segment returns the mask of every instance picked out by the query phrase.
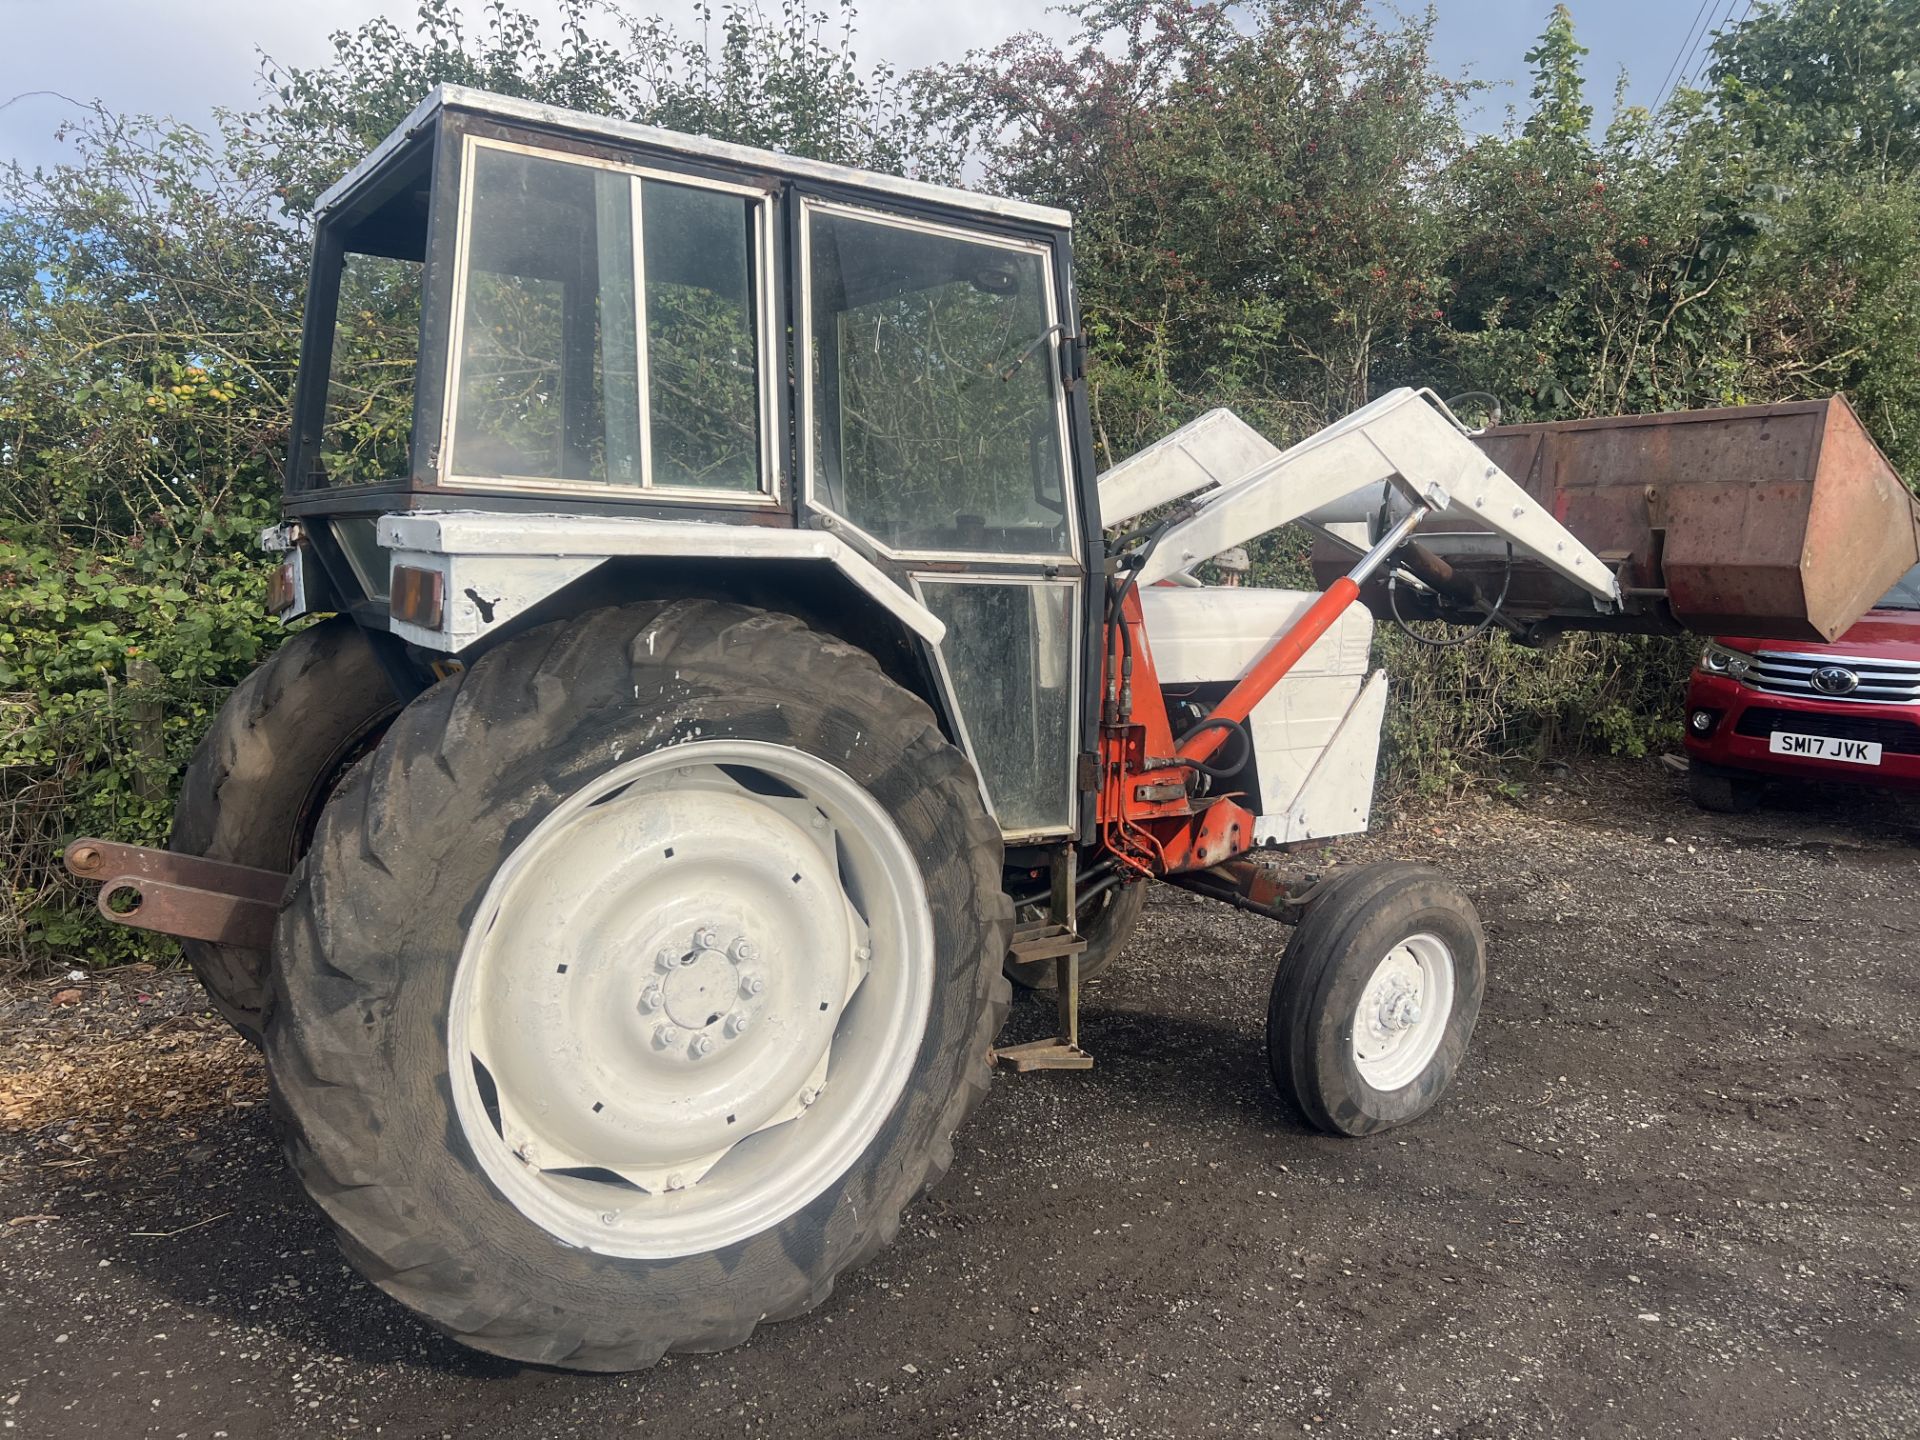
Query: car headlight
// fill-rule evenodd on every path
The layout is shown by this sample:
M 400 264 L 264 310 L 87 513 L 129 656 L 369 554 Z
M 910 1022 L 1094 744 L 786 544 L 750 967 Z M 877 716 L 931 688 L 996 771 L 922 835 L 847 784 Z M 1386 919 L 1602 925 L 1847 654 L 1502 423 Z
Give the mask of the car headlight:
M 1712 674 L 1726 675 L 1738 679 L 1746 675 L 1754 667 L 1754 658 L 1746 653 L 1715 643 L 1709 643 L 1704 652 L 1700 664 L 1702 669 Z

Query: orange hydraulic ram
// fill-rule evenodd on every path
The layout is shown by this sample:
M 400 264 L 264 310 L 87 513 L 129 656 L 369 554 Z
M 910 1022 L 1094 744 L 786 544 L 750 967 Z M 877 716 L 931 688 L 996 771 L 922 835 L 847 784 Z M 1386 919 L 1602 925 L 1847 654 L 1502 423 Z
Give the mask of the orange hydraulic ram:
M 1231 727 L 1245 721 L 1252 711 L 1334 623 L 1360 593 L 1360 588 L 1377 568 L 1388 561 L 1419 522 L 1434 511 L 1423 502 L 1401 519 L 1347 574 L 1336 579 L 1292 626 L 1280 634 L 1206 719 L 1189 732 L 1176 751 L 1177 758 L 1198 763 L 1205 762 L 1226 739 Z

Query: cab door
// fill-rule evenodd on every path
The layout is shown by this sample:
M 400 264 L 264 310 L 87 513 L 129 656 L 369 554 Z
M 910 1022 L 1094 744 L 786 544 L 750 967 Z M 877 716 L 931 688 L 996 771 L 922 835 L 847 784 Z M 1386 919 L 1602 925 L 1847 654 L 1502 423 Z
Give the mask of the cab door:
M 949 630 L 934 659 L 963 746 L 973 759 L 1002 830 L 1011 843 L 1061 838 L 1080 829 L 1076 761 L 1084 741 L 1088 557 L 1064 359 L 1071 327 L 1054 238 L 822 194 L 801 194 L 794 206 L 798 442 L 803 511 L 820 516 L 902 576 Z

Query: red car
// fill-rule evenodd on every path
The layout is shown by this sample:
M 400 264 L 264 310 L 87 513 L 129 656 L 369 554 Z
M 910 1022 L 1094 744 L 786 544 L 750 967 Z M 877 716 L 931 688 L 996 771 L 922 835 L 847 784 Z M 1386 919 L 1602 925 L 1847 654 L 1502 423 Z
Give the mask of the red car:
M 1751 809 L 1769 778 L 1856 782 L 1889 789 L 1920 791 L 1920 567 L 1913 569 L 1840 639 L 1828 644 L 1715 637 L 1691 676 L 1684 719 L 1693 799 L 1705 809 L 1722 811 Z

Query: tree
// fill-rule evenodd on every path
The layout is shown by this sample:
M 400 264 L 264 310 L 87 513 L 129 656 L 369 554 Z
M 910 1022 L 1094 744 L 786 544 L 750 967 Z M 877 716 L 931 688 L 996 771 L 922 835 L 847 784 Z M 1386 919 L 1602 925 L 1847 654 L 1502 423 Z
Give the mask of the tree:
M 1434 75 L 1429 62 L 1430 19 L 1392 30 L 1374 23 L 1363 0 L 1268 0 L 1241 8 L 1190 0 L 1089 0 L 1070 7 L 1082 29 L 1065 47 L 1027 34 L 943 72 L 947 111 L 984 150 L 990 184 L 1074 211 L 1076 269 L 1097 363 L 1093 378 L 1104 458 L 1116 459 L 1210 404 L 1236 402 L 1272 434 L 1294 436 L 1367 399 L 1380 372 L 1394 373 L 1413 335 L 1436 323 L 1443 238 L 1425 194 L 1458 143 L 1461 85 Z
M 303 216 L 315 197 L 389 132 L 437 84 L 459 84 L 599 114 L 870 168 L 947 180 L 957 174 L 958 154 L 928 123 L 916 87 L 885 65 L 863 69 L 852 47 L 856 10 L 842 3 L 831 13 L 789 0 L 771 18 L 752 0 L 730 0 L 717 12 L 702 6 L 697 30 L 683 34 L 656 17 L 636 17 L 601 0 L 559 0 L 556 33 L 552 41 L 530 14 L 503 2 L 486 5 L 478 32 L 470 32 L 456 0 L 419 0 L 411 35 L 386 16 L 333 36 L 331 60 L 315 67 L 269 66 L 270 99 L 241 129 L 252 164 L 274 179 L 290 213 Z
M 1683 91 L 1660 117 L 1623 109 L 1597 141 L 1584 120 L 1578 46 L 1567 12 L 1557 8 L 1532 51 L 1534 109 L 1514 130 L 1474 144 L 1447 175 L 1449 316 L 1432 353 L 1433 370 L 1455 386 L 1500 392 L 1515 418 L 1546 418 L 1702 407 L 1848 392 L 1898 463 L 1915 467 L 1920 258 L 1914 179 L 1882 161 L 1904 153 L 1879 86 L 1847 73 L 1865 57 L 1888 64 L 1895 4 L 1774 6 L 1717 37 L 1712 92 Z
M 1836 167 L 1885 182 L 1911 174 L 1920 160 L 1920 0 L 1790 0 L 1786 3 L 1763 3 L 1715 40 L 1707 87 L 1722 115 L 1741 132 L 1744 143 L 1800 168 Z
M 1526 138 L 1536 143 L 1578 147 L 1584 144 L 1592 123 L 1592 108 L 1584 102 L 1584 79 L 1580 62 L 1590 51 L 1575 39 L 1573 17 L 1565 3 L 1554 7 L 1545 32 L 1523 58 L 1534 70 L 1534 83 L 1529 94 L 1535 108 L 1522 129 Z

